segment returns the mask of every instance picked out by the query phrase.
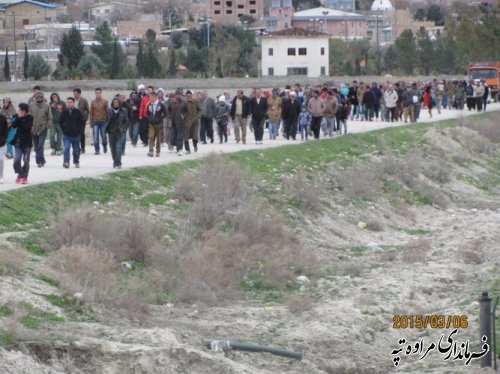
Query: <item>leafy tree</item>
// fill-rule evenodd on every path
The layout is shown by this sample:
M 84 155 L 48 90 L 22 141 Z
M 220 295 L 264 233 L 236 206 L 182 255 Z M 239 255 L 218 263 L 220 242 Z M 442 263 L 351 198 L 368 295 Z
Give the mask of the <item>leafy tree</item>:
M 398 65 L 402 70 L 402 71 L 408 75 L 412 75 L 414 73 L 415 65 L 416 45 L 415 36 L 411 30 L 404 30 L 395 42 L 394 44 L 396 51 L 397 56 L 396 60 Z
M 440 6 L 438 5 L 430 5 L 427 9 L 426 15 L 426 19 L 429 21 L 433 21 L 438 26 L 443 26 L 444 24 L 444 14 Z
M 256 18 L 251 15 L 247 14 L 243 14 L 239 17 L 239 21 L 243 23 L 246 23 L 246 25 L 251 25 L 255 23 L 257 21 Z
M 85 76 L 88 79 L 96 79 L 100 78 L 105 73 L 106 69 L 104 65 L 100 59 L 95 54 L 91 53 L 86 53 L 81 59 L 79 64 L 77 68 L 81 75 Z
M 23 70 L 23 74 L 25 79 L 27 80 L 29 76 L 28 72 L 29 68 L 29 57 L 28 48 L 26 42 L 24 44 L 24 53 Z
M 414 20 L 419 21 L 425 21 L 427 18 L 427 14 L 425 9 L 423 8 L 418 8 L 414 15 Z
M 157 76 L 161 71 L 161 66 L 158 60 L 157 56 L 157 52 L 156 33 L 150 29 L 145 33 L 147 50 L 143 57 L 143 65 L 142 69 L 145 77 L 151 78 Z
M 81 59 L 84 55 L 84 49 L 83 40 L 80 32 L 74 25 L 68 33 L 64 33 L 62 36 L 60 47 L 61 54 L 63 57 L 62 63 L 66 65 L 70 70 L 78 66 Z
M 172 34 L 171 32 L 170 38 L 172 45 L 175 49 L 178 49 L 182 47 L 183 45 L 183 34 L 180 32 L 173 32 Z
M 391 72 L 397 69 L 398 65 L 397 64 L 397 57 L 398 59 L 396 47 L 394 45 L 390 45 L 387 49 L 384 56 L 383 61 L 385 72 Z
M 96 54 L 107 68 L 108 76 L 113 77 L 117 77 L 121 71 L 122 63 L 124 60 L 124 55 L 121 46 L 117 43 L 107 22 L 104 22 L 96 28 L 95 39 L 100 45 L 91 46 L 91 51 Z M 119 67 L 118 71 L 112 69 L 113 62 Z
M 34 55 L 30 60 L 27 72 L 28 77 L 32 77 L 35 80 L 39 80 L 44 77 L 49 75 L 51 72 L 51 68 L 50 66 L 41 55 Z
M 4 63 L 4 67 L 3 71 L 4 73 L 4 77 L 6 81 L 10 81 L 11 80 L 10 65 L 10 64 L 8 56 L 8 46 L 6 49 Z
M 417 63 L 420 73 L 429 76 L 435 62 L 434 50 L 434 46 L 433 42 L 430 38 L 425 28 L 421 27 L 417 34 L 417 45 L 418 59 Z

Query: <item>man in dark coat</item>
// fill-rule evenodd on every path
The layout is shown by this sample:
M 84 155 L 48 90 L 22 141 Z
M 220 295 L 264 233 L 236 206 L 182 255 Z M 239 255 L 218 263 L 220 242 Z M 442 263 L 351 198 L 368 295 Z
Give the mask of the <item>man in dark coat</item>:
M 63 163 L 63 168 L 69 168 L 70 162 L 70 148 L 73 148 L 73 161 L 75 168 L 79 168 L 80 150 L 81 135 L 85 124 L 85 120 L 81 111 L 75 107 L 75 99 L 72 97 L 68 97 L 66 101 L 66 108 L 62 112 L 59 120 L 59 124 L 63 133 L 63 142 L 64 146 Z
M 297 123 L 298 117 L 301 111 L 301 104 L 297 99 L 295 91 L 290 93 L 290 97 L 284 100 L 282 106 L 282 118 L 284 122 L 284 136 L 287 140 L 291 138 L 295 140 L 297 131 Z
M 257 89 L 254 96 L 250 99 L 250 113 L 252 117 L 251 123 L 255 138 L 256 144 L 263 144 L 264 123 L 266 119 L 266 114 L 268 110 L 267 100 L 262 96 L 262 91 L 259 89 Z
M 29 105 L 25 103 L 21 103 L 18 107 L 17 115 L 12 116 L 11 127 L 17 129 L 17 133 L 11 142 L 11 144 L 15 146 L 15 156 L 13 164 L 14 170 L 17 175 L 16 183 L 24 184 L 28 184 L 28 178 L 30 159 L 30 155 L 33 145 L 32 133 L 33 121 L 34 123 L 33 117 L 29 112 Z

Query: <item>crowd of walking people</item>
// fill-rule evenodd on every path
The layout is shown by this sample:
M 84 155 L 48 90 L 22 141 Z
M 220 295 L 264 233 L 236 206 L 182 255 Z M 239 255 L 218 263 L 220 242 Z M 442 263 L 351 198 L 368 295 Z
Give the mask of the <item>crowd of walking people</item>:
M 30 155 L 34 150 L 37 167 L 43 168 L 46 163 L 44 147 L 48 136 L 52 156 L 62 155 L 64 168 L 70 168 L 71 161 L 75 168 L 80 168 L 80 155 L 86 152 L 87 123 L 91 129 L 90 144 L 96 156 L 110 151 L 114 168 L 121 169 L 128 137 L 133 148 L 141 145 L 148 148 L 147 157 L 159 157 L 163 148 L 178 155 L 187 154 L 198 151 L 199 144 L 228 143 L 228 136 L 233 130 L 235 143 L 247 144 L 247 129 L 252 132 L 255 144 L 263 144 L 264 130 L 268 129 L 269 140 L 276 140 L 280 135 L 289 140 L 301 140 L 347 134 L 349 121 L 379 121 L 413 123 L 418 121 L 422 110 L 427 110 L 431 118 L 434 109 L 439 113 L 444 109 L 485 111 L 490 90 L 482 81 L 448 81 L 435 79 L 431 82 L 364 83 L 355 81 L 332 88 L 326 84 L 315 86 L 297 84 L 269 90 L 254 88 L 247 95 L 240 89 L 233 98 L 226 91 L 213 99 L 207 92 L 195 92 L 179 88 L 167 94 L 164 89 L 141 84 L 127 96 L 123 94 L 114 95 L 110 101 L 103 97 L 103 90 L 96 87 L 92 101 L 83 98 L 80 88 L 73 89 L 73 95 L 64 99 L 54 92 L 47 98 L 39 86 L 35 86 L 27 103 L 19 103 L 17 110 L 10 98 L 6 97 L 0 110 L 0 183 L 3 183 L 4 158 L 13 159 L 13 167 L 16 174 L 16 183 L 27 184 L 30 165 Z

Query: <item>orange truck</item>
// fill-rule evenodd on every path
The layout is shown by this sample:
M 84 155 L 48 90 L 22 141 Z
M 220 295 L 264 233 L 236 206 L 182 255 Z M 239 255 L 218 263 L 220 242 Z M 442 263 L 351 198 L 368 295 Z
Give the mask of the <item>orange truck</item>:
M 500 76 L 500 60 L 495 62 L 473 62 L 469 64 L 468 68 L 469 78 L 474 80 L 478 79 L 486 82 L 490 89 L 490 94 L 494 102 L 498 102 L 499 98 Z

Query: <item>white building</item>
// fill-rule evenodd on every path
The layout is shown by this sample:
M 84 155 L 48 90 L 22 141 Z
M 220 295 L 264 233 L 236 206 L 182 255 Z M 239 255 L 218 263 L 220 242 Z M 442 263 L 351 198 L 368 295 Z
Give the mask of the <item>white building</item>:
M 325 34 L 319 33 L 297 28 L 290 28 L 261 37 L 262 56 L 262 76 L 288 76 L 303 75 L 311 78 L 329 75 L 329 36 Z

